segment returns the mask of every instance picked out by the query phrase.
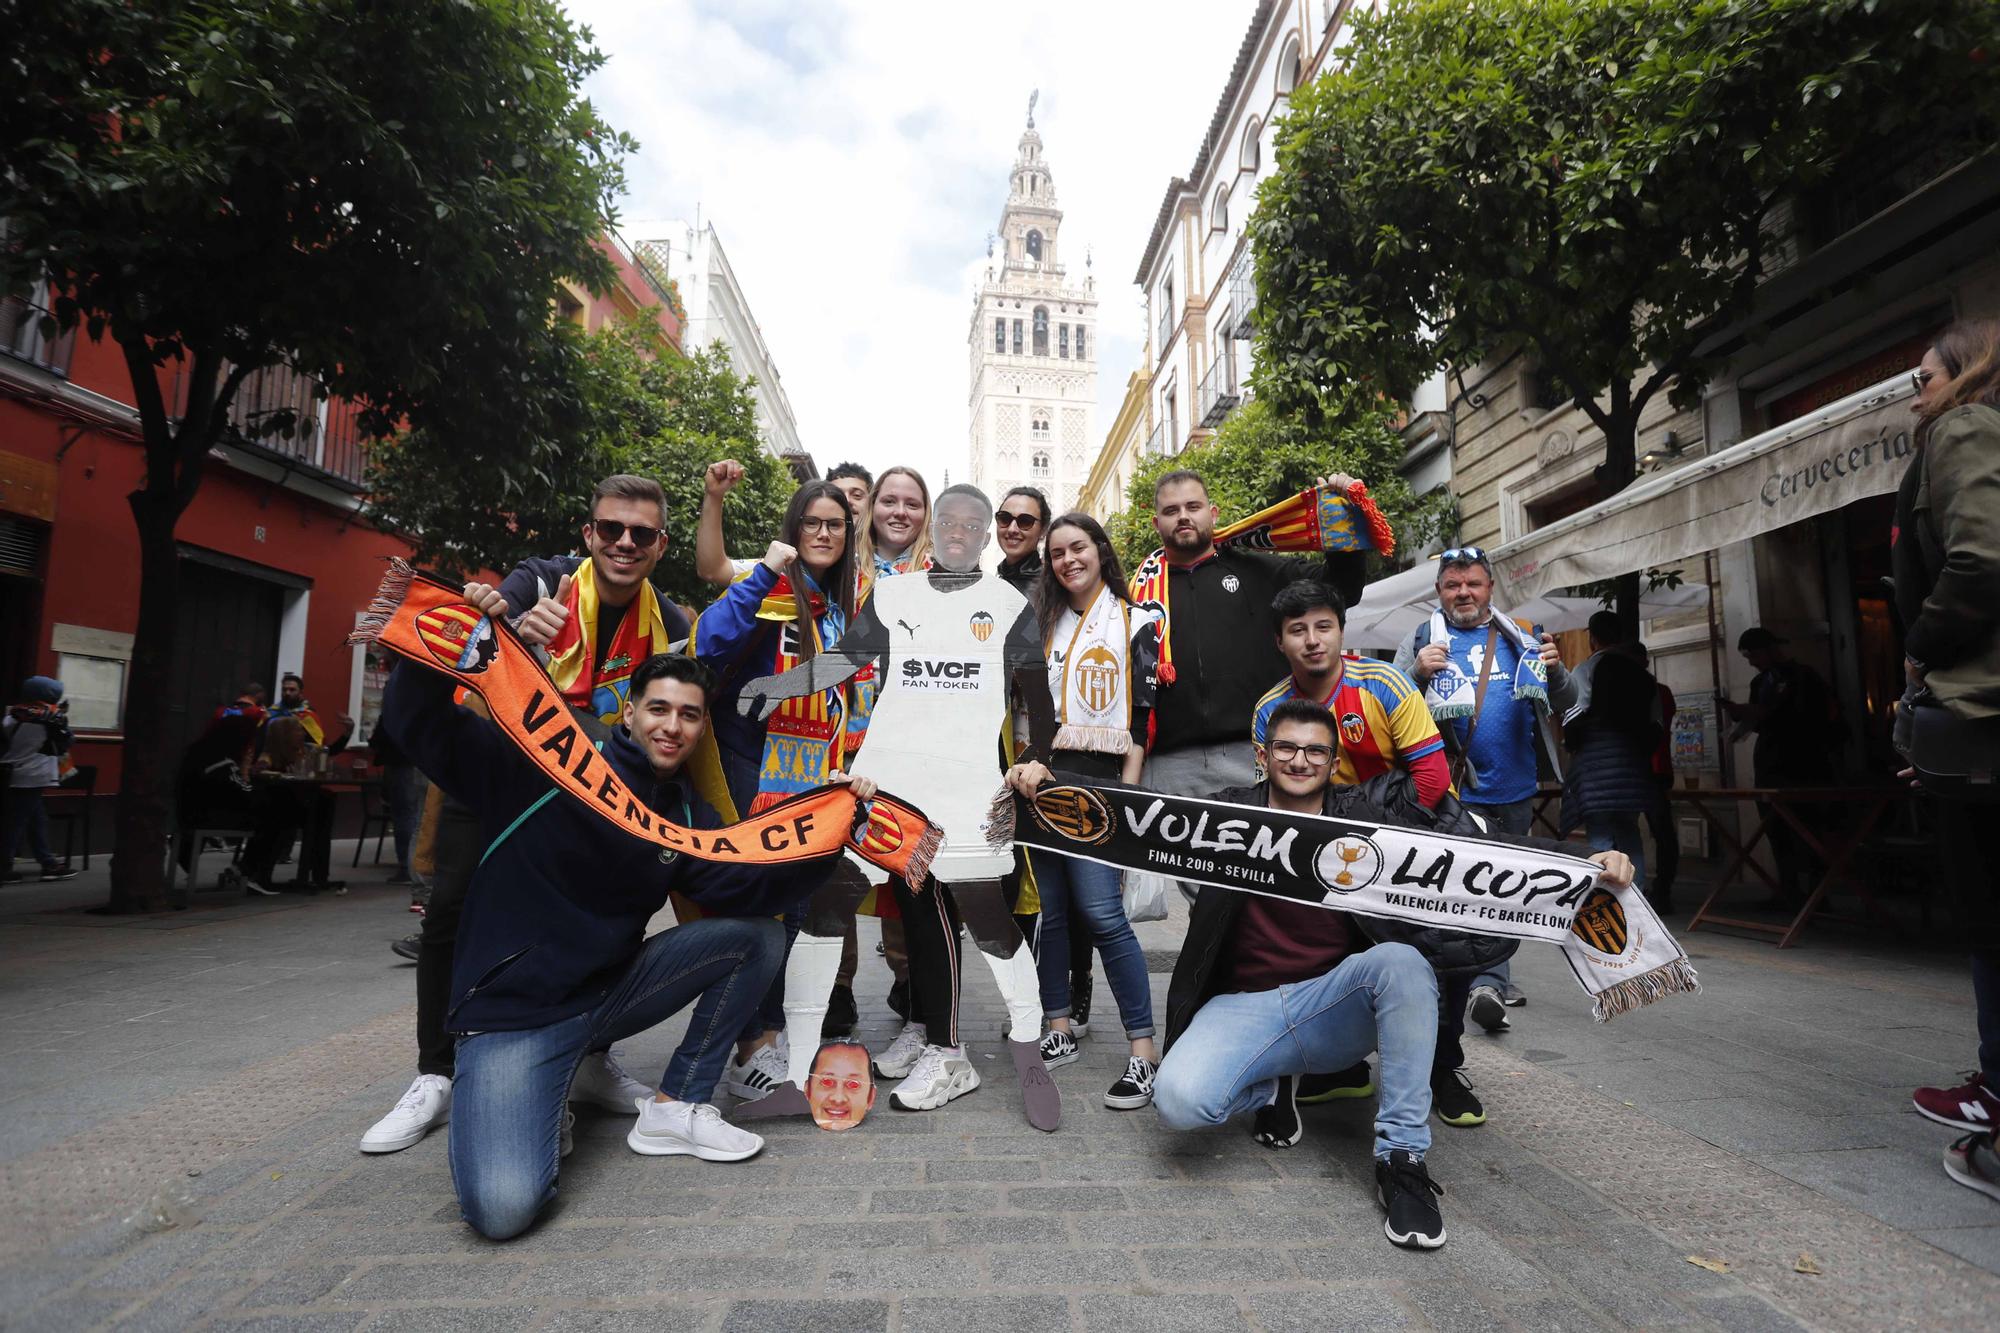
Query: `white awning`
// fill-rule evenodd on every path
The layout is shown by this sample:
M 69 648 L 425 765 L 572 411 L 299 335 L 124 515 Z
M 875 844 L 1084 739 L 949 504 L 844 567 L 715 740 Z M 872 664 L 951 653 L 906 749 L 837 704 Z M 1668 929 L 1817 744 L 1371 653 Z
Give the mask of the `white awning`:
M 1524 601 L 1560 589 L 1681 561 L 1897 488 L 1912 454 L 1915 419 L 1906 401 L 1915 393 L 1908 374 L 1900 374 L 1815 412 L 1671 471 L 1644 478 L 1611 498 L 1491 551 L 1505 603 Z
M 1370 584 L 1361 600 L 1349 611 L 1343 645 L 1360 651 L 1397 649 L 1437 608 L 1434 586 L 1436 563 L 1428 560 L 1423 565 Z M 1584 628 L 1603 604 L 1596 598 L 1544 596 L 1503 606 L 1507 614 L 1553 633 Z M 1642 593 L 1638 616 L 1643 621 L 1700 609 L 1708 602 L 1708 588 L 1699 582 Z

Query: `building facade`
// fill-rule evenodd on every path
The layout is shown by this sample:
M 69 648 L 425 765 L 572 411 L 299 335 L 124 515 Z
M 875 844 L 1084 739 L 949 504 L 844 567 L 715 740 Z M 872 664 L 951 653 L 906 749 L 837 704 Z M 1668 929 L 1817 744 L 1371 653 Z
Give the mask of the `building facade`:
M 352 716 L 360 744 L 372 727 L 387 664 L 344 642 L 379 581 L 387 557 L 411 554 L 404 541 L 369 524 L 362 499 L 368 450 L 352 402 L 316 398 L 314 382 L 284 365 L 247 376 L 230 410 L 230 428 L 213 453 L 201 488 L 178 524 L 181 599 L 168 736 L 177 748 L 198 733 L 215 707 L 251 681 L 276 694 L 280 674 L 297 671 L 322 717 Z M 120 786 L 127 682 L 138 615 L 139 540 L 126 497 L 143 484 L 145 462 L 131 380 L 117 345 L 76 332 L 51 340 L 39 328 L 46 294 L 0 301 L 0 668 L 9 696 L 27 674 L 54 675 L 68 687 L 77 765 L 94 769 L 97 800 L 107 802 Z M 680 323 L 616 240 L 604 240 L 619 280 L 602 296 L 567 287 L 555 301 L 556 313 L 594 330 L 609 319 L 643 310 L 677 346 Z M 258 433 L 258 418 L 283 409 L 298 413 L 298 430 L 288 439 Z M 182 402 L 186 388 L 169 362 L 159 378 L 167 403 Z M 103 846 L 112 827 L 109 804 L 92 817 L 95 840 Z
M 797 422 L 775 359 L 713 223 L 671 221 L 640 226 L 634 231 L 647 237 L 635 246 L 645 266 L 656 270 L 684 304 L 685 322 L 682 344 L 688 350 L 719 344 L 728 351 L 734 370 L 752 380 L 760 439 L 766 450 L 786 463 L 803 480 L 817 475 L 817 467 L 800 439 Z
M 990 251 L 983 282 L 975 296 L 968 335 L 970 481 L 996 499 L 1014 485 L 1033 485 L 1044 493 L 1057 513 L 1076 508 L 1096 443 L 1097 298 L 1088 267 L 1080 284 L 1069 281 L 1059 241 L 1063 215 L 1032 113 L 1019 143 L 997 232 L 998 256 Z

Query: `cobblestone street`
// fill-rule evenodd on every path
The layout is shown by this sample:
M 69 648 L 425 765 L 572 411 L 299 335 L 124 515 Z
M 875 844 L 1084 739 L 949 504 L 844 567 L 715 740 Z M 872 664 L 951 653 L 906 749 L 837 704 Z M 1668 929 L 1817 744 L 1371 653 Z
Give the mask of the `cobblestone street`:
M 1307 1109 L 1307 1138 L 1288 1153 L 1258 1148 L 1241 1124 L 1191 1136 L 1100 1106 L 1123 1043 L 1092 1036 L 1084 1060 L 1055 1074 L 1067 1097 L 1062 1131 L 1039 1136 L 1021 1118 L 990 978 L 967 974 L 968 1034 L 986 1086 L 938 1113 L 877 1112 L 851 1136 L 827 1136 L 803 1122 L 759 1126 L 770 1147 L 740 1167 L 633 1156 L 622 1141 L 627 1121 L 584 1113 L 554 1214 L 516 1243 L 484 1243 L 456 1219 L 441 1132 L 402 1154 L 364 1158 L 355 1140 L 404 1088 L 414 1059 L 412 970 L 385 947 L 413 925 L 400 895 L 364 868 L 348 896 L 247 903 L 205 895 L 194 911 L 135 921 L 84 914 L 104 894 L 102 869 L 70 886 L 12 886 L 0 905 L 0 1005 L 5 1013 L 0 1162 L 8 1219 L 0 1265 L 0 1324 L 8 1328 L 256 1326 L 277 1328 L 1040 1329 L 1930 1328 L 1988 1323 L 2000 1305 L 2000 1206 L 1945 1179 L 1937 1160 L 1951 1133 L 1909 1110 L 1908 1087 L 1948 1077 L 1971 1059 L 1973 1019 L 1963 964 L 1816 932 L 1795 952 L 1703 932 L 1688 939 L 1706 991 L 1597 1026 L 1554 951 L 1524 948 L 1515 973 L 1532 998 L 1503 1037 L 1469 1039 L 1471 1073 L 1492 1117 L 1484 1128 L 1434 1130 L 1450 1244 L 1433 1254 L 1394 1250 L 1383 1238 L 1370 1174 L 1370 1102 Z M 877 1046 L 893 1033 L 873 923 L 863 923 L 863 1030 Z M 670 1025 L 620 1048 L 636 1072 L 662 1064 L 676 1033 Z M 1140 928 L 1158 969 L 1178 944 L 1179 920 Z

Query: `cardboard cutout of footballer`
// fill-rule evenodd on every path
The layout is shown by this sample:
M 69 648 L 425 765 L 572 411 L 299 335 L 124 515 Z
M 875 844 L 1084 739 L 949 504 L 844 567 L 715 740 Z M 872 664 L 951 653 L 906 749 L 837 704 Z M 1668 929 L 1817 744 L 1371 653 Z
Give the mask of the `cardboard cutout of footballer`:
M 1053 732 L 1053 710 L 1035 615 L 1023 595 L 977 563 L 990 535 L 992 507 L 984 493 L 963 484 L 940 492 L 933 509 L 933 567 L 877 583 L 840 641 L 796 668 L 745 685 L 738 704 L 749 716 L 766 717 L 785 699 L 838 687 L 872 665 L 881 683 L 864 743 L 848 767 L 853 776 L 873 778 L 884 790 L 923 791 L 928 815 L 944 834 L 931 868 L 935 891 L 951 892 L 1009 1007 L 1011 1053 L 1020 1072 L 1027 1119 L 1039 1129 L 1056 1128 L 1060 1102 L 1039 1055 L 1041 1009 L 1035 961 L 1007 905 L 999 878 L 1013 867 L 1011 845 L 990 846 L 983 830 L 1002 779 L 995 739 L 1009 719 L 1010 686 L 1020 692 L 1041 750 Z M 843 936 L 866 885 L 859 884 L 834 905 L 824 893 L 816 897 L 787 967 L 785 1006 L 789 1031 L 818 1032 L 839 962 Z M 804 1043 L 792 1045 L 790 1082 L 803 1088 L 814 1051 Z M 771 1110 L 795 1103 L 789 1096 Z

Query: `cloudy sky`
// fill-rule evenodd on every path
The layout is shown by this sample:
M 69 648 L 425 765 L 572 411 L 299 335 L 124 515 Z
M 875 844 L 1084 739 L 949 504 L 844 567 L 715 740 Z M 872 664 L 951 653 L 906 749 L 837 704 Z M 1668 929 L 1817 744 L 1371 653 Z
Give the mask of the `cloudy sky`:
M 849 457 L 873 467 L 912 462 L 934 483 L 965 477 L 970 303 L 1001 208 L 1030 90 L 1041 89 L 1035 118 L 1065 214 L 1061 248 L 1073 279 L 1092 249 L 1099 302 L 1099 432 L 1107 429 L 1143 347 L 1138 291 L 1130 281 L 1169 178 L 1190 168 L 1251 13 L 1251 0 L 1085 0 L 1046 6 L 981 5 L 959 0 L 567 0 L 610 59 L 586 90 L 609 121 L 640 140 L 618 226 L 627 239 L 643 239 L 646 220 L 700 217 L 714 224 L 774 354 L 805 443 L 822 467 Z

